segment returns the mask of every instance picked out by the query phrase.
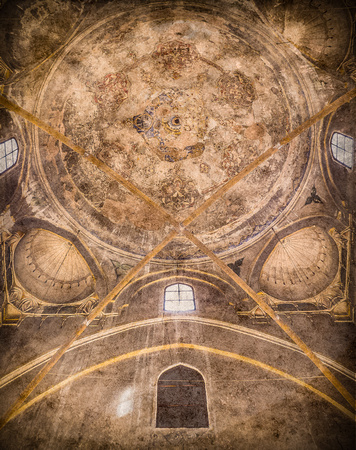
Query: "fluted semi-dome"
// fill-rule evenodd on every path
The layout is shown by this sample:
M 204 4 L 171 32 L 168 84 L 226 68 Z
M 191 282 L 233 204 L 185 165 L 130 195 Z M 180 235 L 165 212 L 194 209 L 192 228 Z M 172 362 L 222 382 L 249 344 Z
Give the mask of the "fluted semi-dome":
M 338 267 L 338 254 L 336 246 L 326 232 L 317 226 L 304 228 L 287 236 L 279 241 L 267 259 L 262 269 L 260 277 L 260 288 L 273 297 L 283 300 L 301 300 L 317 294 L 326 288 L 335 275 Z
M 41 300 L 52 303 L 66 303 L 80 300 L 91 294 L 94 290 L 94 281 L 90 270 L 86 262 L 76 248 L 73 243 L 62 237 L 51 232 L 40 229 L 34 229 L 25 235 L 16 247 L 14 260 L 16 276 L 22 285 L 27 291 Z

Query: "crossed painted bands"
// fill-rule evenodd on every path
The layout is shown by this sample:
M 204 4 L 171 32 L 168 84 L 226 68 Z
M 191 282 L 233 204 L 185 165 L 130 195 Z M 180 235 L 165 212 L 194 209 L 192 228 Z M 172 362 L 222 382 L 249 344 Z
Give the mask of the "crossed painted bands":
M 182 223 L 183 226 L 187 226 L 196 218 L 207 209 L 219 198 L 237 183 L 279 150 L 282 146 L 288 144 L 295 138 L 332 112 L 351 100 L 356 96 L 356 87 L 325 107 L 317 113 L 290 132 L 278 143 L 274 146 L 268 149 L 220 188 L 188 217 Z M 43 121 L 9 100 L 0 94 L 0 104 L 9 109 L 43 130 L 73 150 L 127 188 L 131 192 L 146 202 L 158 212 L 180 232 L 181 226 L 167 211 L 151 199 L 130 182 L 116 172 L 99 159 L 90 154 L 83 148 L 75 144 L 67 137 Z
M 100 160 L 89 154 L 81 147 L 76 145 L 68 138 L 41 120 L 4 97 L 0 95 L 0 103 L 8 109 L 16 113 L 56 138 L 119 182 L 134 194 L 143 200 L 165 217 L 167 221 L 173 225 L 175 229 L 156 247 L 132 269 L 127 274 L 115 288 L 100 302 L 75 333 L 58 351 L 30 383 L 22 393 L 14 404 L 3 417 L 0 423 L 0 429 L 4 426 L 49 371 L 57 362 L 74 341 L 81 335 L 90 323 L 121 290 L 125 286 L 133 279 L 135 275 L 179 233 L 183 234 L 209 257 L 252 298 L 256 301 L 263 311 L 272 318 L 316 365 L 354 409 L 355 400 L 337 379 L 304 342 L 279 318 L 268 304 L 239 277 L 221 260 L 193 235 L 185 227 L 240 180 L 275 153 L 283 146 L 314 124 L 356 96 L 356 88 L 355 88 L 324 108 L 290 133 L 275 146 L 269 149 L 219 189 L 190 216 L 180 224 L 173 217 L 130 182 L 122 177 Z

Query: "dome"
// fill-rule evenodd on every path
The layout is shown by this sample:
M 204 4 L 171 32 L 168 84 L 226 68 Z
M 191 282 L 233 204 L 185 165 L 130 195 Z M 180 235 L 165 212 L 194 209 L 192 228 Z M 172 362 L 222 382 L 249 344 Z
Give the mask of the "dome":
M 90 270 L 86 262 L 75 247 L 73 243 L 51 232 L 40 229 L 34 229 L 27 233 L 20 241 L 15 250 L 14 261 L 15 274 L 22 286 L 31 294 L 41 300 L 50 303 L 67 303 L 81 300 L 85 298 L 94 291 L 94 281 Z
M 77 37 L 50 70 L 40 96 L 39 109 L 41 117 L 85 149 L 87 155 L 93 155 L 136 186 L 180 221 L 187 217 L 220 187 L 283 137 L 310 114 L 303 90 L 306 84 L 299 82 L 299 74 L 292 70 L 284 52 L 263 30 L 237 18 L 233 34 L 225 22 L 215 24 L 209 13 L 193 13 L 178 9 L 168 21 L 166 10 L 151 13 L 148 20 L 124 23 L 121 17 L 112 16 Z M 91 163 L 40 130 L 38 134 L 37 160 L 52 196 L 81 231 L 101 240 L 103 245 L 126 252 L 133 256 L 144 254 L 165 237 L 164 218 Z M 310 133 L 305 133 L 286 145 L 192 223 L 190 230 L 219 254 L 226 254 L 263 234 L 274 220 L 287 208 L 303 178 L 311 149 Z M 197 251 L 189 242 L 183 247 L 177 238 L 155 258 L 170 261 L 177 245 L 185 259 L 193 259 Z M 139 10 L 132 15 L 139 17 Z M 61 95 L 65 86 L 66 96 Z
M 269 295 L 282 300 L 301 300 L 317 294 L 327 287 L 336 275 L 338 264 L 338 252 L 336 246 L 326 232 L 317 226 L 305 228 L 289 235 L 279 241 L 267 259 L 262 269 L 260 277 L 260 288 Z
M 0 427 L 0 447 L 50 449 L 228 448 L 261 449 L 355 448 L 353 399 L 355 316 L 354 214 L 356 210 L 355 165 L 350 164 L 356 138 L 356 62 L 353 56 L 355 10 L 350 1 L 328 0 L 0 0 L 0 86 L 0 158 L 8 169 L 0 175 L 0 216 L 3 295 L 0 300 L 0 386 L 4 413 Z M 19 160 L 8 168 L 6 146 L 3 142 L 16 138 Z

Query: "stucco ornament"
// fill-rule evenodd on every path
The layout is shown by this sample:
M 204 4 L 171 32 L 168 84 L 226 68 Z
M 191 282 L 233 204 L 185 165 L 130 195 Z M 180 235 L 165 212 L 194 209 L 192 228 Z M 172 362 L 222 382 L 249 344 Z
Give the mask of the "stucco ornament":
M 289 300 L 293 301 L 300 300 L 317 295 L 327 287 L 335 276 L 338 269 L 338 252 L 336 246 L 325 231 L 317 226 L 304 228 L 283 238 L 275 247 L 267 259 L 262 269 L 260 277 L 260 287 L 268 294 L 282 300 Z

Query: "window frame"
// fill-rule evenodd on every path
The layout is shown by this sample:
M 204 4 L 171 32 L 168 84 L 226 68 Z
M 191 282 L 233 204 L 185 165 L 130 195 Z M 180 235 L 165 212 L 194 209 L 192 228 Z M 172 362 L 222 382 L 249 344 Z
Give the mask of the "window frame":
M 336 163 L 351 171 L 354 168 L 355 164 L 355 140 L 353 137 L 346 134 L 342 132 L 336 130 L 334 131 L 333 131 L 330 137 L 329 147 L 332 158 Z M 349 153 L 346 149 L 346 148 L 341 147 L 337 144 L 333 143 L 333 139 L 335 135 L 339 135 L 345 137 L 343 138 L 351 139 L 353 144 L 351 156 L 352 156 L 352 163 L 351 167 L 345 164 L 345 163 L 338 159 L 334 153 L 334 148 L 336 148 L 343 152 L 343 154 L 347 153 L 348 155 Z
M 169 285 L 165 287 L 164 292 L 163 307 L 163 311 L 166 313 L 191 313 L 197 310 L 194 288 L 190 285 L 182 282 L 177 282 Z M 193 308 L 191 308 L 183 310 L 178 310 L 168 309 L 166 308 L 166 304 L 167 300 L 169 302 L 176 302 L 180 303 L 185 301 L 189 301 L 192 302 Z M 168 289 L 173 287 L 174 286 L 178 286 L 178 299 L 168 299 L 166 298 L 167 290 Z M 186 299 L 188 300 L 182 299 L 181 299 L 179 294 L 185 291 L 180 291 L 179 288 L 180 284 L 189 288 L 189 291 L 187 288 L 186 292 L 191 292 L 192 296 L 192 298 Z M 171 291 L 174 292 L 176 291 Z
M 17 141 L 15 137 L 10 137 L 10 138 L 0 142 L 0 149 L 3 144 L 5 148 L 4 156 L 0 156 L 0 161 L 3 160 L 5 161 L 5 166 L 7 166 L 7 159 L 8 155 L 12 155 L 12 154 L 16 153 L 16 158 L 15 162 L 13 162 L 11 166 L 4 168 L 6 169 L 0 172 L 0 177 L 7 173 L 18 164 L 19 158 L 19 146 Z M 7 153 L 6 145 L 7 141 L 11 143 L 11 151 Z M 13 146 L 13 142 L 15 142 L 16 147 L 14 150 Z

